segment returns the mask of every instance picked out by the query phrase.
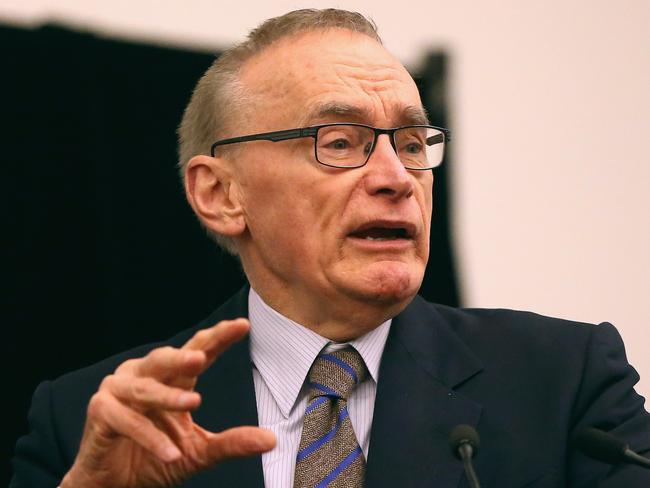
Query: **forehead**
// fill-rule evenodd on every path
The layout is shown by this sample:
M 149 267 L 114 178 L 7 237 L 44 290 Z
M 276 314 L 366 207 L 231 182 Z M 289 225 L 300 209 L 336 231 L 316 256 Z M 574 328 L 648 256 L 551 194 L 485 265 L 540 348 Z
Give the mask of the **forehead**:
M 351 120 L 384 126 L 426 122 L 418 91 L 413 80 L 401 63 L 376 41 L 368 36 L 342 29 L 331 29 L 297 34 L 280 40 L 245 63 L 239 76 L 254 100 L 255 124 L 259 130 L 274 130 L 330 120 Z

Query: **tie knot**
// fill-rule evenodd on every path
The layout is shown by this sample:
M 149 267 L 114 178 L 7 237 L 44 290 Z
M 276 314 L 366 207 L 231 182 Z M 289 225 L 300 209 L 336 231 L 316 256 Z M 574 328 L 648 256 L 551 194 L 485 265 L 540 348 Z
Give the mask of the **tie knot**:
M 311 388 L 311 397 L 322 396 L 332 396 L 347 399 L 350 393 L 355 386 L 365 380 L 368 373 L 363 359 L 359 353 L 351 346 L 341 350 L 329 353 L 322 353 L 317 357 L 312 366 L 309 373 L 309 380 Z

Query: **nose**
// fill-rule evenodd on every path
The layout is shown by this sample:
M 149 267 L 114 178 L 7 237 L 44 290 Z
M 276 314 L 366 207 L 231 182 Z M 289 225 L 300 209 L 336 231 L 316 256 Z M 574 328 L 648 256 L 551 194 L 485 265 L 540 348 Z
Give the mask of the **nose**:
M 413 176 L 406 169 L 398 157 L 388 135 L 386 134 L 380 134 L 377 139 L 376 144 L 365 167 L 366 173 L 364 181 L 366 191 L 371 195 L 384 195 L 388 198 L 395 201 L 409 197 L 413 194 L 414 186 Z

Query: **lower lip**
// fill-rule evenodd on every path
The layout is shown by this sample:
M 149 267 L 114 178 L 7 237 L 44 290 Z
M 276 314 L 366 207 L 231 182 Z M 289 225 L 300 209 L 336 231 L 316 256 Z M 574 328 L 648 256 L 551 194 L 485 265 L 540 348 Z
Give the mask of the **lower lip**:
M 348 236 L 348 239 L 356 245 L 367 250 L 386 251 L 402 251 L 413 247 L 413 239 L 372 240 L 352 236 Z

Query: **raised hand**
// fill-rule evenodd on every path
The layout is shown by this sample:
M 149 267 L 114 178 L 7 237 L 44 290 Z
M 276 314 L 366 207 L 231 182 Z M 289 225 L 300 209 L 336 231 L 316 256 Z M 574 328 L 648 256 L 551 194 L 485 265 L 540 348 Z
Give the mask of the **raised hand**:
M 275 435 L 268 430 L 250 426 L 235 427 L 219 433 L 209 432 L 194 423 L 190 412 L 201 404 L 200 394 L 193 390 L 197 379 L 230 345 L 244 337 L 250 328 L 246 318 L 230 321 L 224 321 L 211 328 L 199 331 L 180 349 L 168 347 L 156 349 L 143 358 L 126 361 L 111 375 L 107 376 L 89 403 L 86 422 L 79 452 L 74 464 L 63 480 L 60 488 L 100 488 L 170 487 L 177 485 L 197 472 L 229 458 L 254 455 L 270 450 L 275 446 Z

